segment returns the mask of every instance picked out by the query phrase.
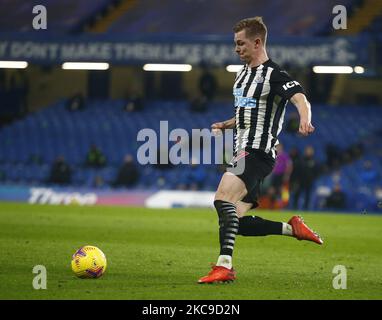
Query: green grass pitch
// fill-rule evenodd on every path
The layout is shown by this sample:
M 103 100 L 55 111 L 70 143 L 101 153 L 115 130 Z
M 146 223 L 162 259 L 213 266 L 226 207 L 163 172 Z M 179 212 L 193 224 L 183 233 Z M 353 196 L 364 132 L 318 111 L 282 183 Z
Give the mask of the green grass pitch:
M 216 213 L 211 209 L 183 209 L 157 210 L 141 208 L 58 206 L 53 206 L 0 203 L 0 299 L 172 299 L 181 300 L 206 299 L 382 299 L 382 217 L 369 215 L 303 213 L 304 221 L 324 237 L 324 246 L 283 236 L 251 237 L 237 237 L 234 255 L 234 265 L 238 274 L 237 281 L 231 284 L 199 285 L 195 281 L 209 271 L 209 262 L 215 262 L 218 254 L 217 221 Z M 70 269 L 71 256 L 78 247 L 86 244 L 98 246 L 105 253 L 108 260 L 108 269 L 101 279 L 77 279 Z M 47 290 L 35 290 L 32 286 L 33 276 L 32 270 L 35 265 L 44 265 L 47 269 Z M 347 289 L 333 289 L 332 282 L 335 276 L 332 272 L 335 265 L 344 265 L 347 270 Z M 277 221 L 287 221 L 292 212 L 257 211 L 258 216 Z

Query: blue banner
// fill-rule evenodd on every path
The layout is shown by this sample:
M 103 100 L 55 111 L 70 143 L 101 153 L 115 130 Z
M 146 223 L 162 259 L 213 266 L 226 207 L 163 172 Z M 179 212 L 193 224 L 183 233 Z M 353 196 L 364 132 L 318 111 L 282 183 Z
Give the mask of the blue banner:
M 154 194 L 154 192 L 146 191 L 105 190 L 83 188 L 67 187 L 32 187 L 20 185 L 0 185 L 0 201 L 13 202 L 26 202 L 32 204 L 72 205 L 109 205 L 132 206 L 144 206 L 147 199 Z
M 25 60 L 32 63 L 41 64 L 59 64 L 66 61 L 108 62 L 119 65 L 129 65 L 149 63 L 188 63 L 194 65 L 204 62 L 215 65 L 239 64 L 240 62 L 234 51 L 234 44 L 231 37 L 219 36 L 181 37 L 177 36 L 169 37 L 146 37 L 115 35 L 57 36 L 34 34 L 18 34 L 14 35 L 6 34 L 0 34 L 0 60 Z M 368 45 L 369 41 L 365 38 L 338 37 L 322 38 L 312 38 L 288 37 L 268 40 L 267 50 L 270 57 L 276 62 L 282 65 L 287 64 L 293 65 L 308 66 L 315 64 L 326 65 L 347 65 L 368 64 L 370 54 Z

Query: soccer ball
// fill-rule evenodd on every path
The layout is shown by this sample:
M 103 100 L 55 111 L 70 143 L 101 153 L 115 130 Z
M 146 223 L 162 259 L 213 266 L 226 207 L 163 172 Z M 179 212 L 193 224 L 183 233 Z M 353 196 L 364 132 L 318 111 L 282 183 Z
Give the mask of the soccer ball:
M 102 276 L 106 271 L 107 263 L 106 257 L 102 251 L 98 248 L 94 246 L 87 245 L 80 248 L 73 254 L 71 264 L 72 270 L 77 277 L 82 278 L 98 278 Z

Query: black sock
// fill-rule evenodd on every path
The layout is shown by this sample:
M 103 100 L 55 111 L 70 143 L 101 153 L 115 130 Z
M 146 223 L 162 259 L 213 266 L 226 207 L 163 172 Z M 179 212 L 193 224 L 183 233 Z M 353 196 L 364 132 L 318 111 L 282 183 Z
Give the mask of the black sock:
M 216 200 L 214 203 L 216 209 L 219 217 L 219 233 L 220 251 L 220 255 L 227 255 L 232 256 L 236 235 L 238 232 L 239 224 L 239 220 L 236 213 L 236 206 L 232 203 L 220 200 Z
M 256 236 L 277 235 L 282 235 L 282 223 L 263 219 L 261 217 L 253 216 L 245 216 L 239 219 L 239 227 L 238 234 L 244 236 Z

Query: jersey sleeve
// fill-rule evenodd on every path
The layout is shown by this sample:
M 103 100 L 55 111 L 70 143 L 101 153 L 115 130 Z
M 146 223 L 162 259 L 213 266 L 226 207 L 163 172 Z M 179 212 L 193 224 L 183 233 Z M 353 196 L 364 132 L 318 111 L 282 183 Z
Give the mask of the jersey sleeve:
M 292 79 L 292 78 L 287 72 L 282 70 L 278 70 L 274 75 L 273 80 L 273 85 L 275 86 L 275 90 L 278 95 L 287 100 L 289 100 L 293 95 L 297 93 L 301 93 L 305 94 L 304 90 L 298 81 Z

